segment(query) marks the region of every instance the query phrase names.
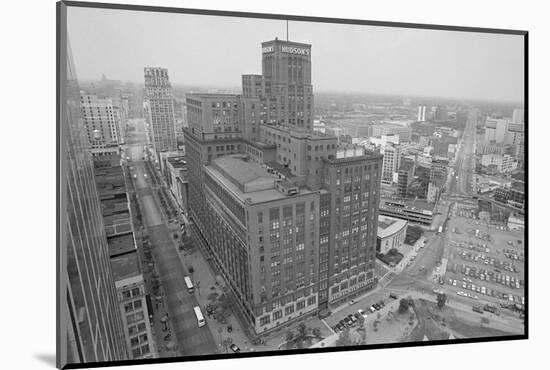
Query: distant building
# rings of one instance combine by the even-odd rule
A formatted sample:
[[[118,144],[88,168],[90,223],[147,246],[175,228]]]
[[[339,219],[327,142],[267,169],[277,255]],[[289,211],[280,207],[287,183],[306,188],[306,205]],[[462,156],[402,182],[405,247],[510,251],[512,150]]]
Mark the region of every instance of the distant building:
[[[188,173],[186,156],[167,157],[167,182],[168,186],[180,208],[184,213],[188,213]]]
[[[154,68],[144,67],[145,89],[145,94],[144,98],[148,103],[148,109],[151,139],[154,149],[157,153],[168,151],[177,151],[176,129],[175,125],[174,106],[171,86],[168,75],[168,70],[165,68]]]
[[[521,109],[517,108],[513,110],[512,122],[517,123],[524,123],[524,109]]]
[[[418,106],[417,121],[420,122],[425,122],[426,120],[426,105],[420,105]]]
[[[519,231],[523,231],[525,228],[525,222],[523,217],[511,216],[508,219],[507,226],[510,230]]]
[[[447,177],[449,161],[447,160],[432,160],[430,168],[430,182],[434,183],[437,187],[441,187],[445,184]]]
[[[389,184],[393,183],[394,175],[397,173],[400,166],[401,154],[401,150],[400,146],[392,143],[388,143],[383,149],[383,162],[382,181]]]
[[[448,120],[448,112],[446,107],[444,106],[437,106],[434,115],[434,121],[437,122],[444,122]]]
[[[498,118],[487,118],[485,125],[485,142],[505,143],[506,138],[508,129],[509,121],[508,119]]]
[[[517,168],[517,163],[511,155],[486,154],[481,157],[481,165],[488,167],[494,166],[498,172],[502,173],[511,172]]]
[[[120,127],[119,122],[120,118],[116,113],[111,99],[101,98],[95,95],[83,94],[80,97],[80,104],[84,126],[86,130],[86,134],[92,154],[97,155],[107,153],[117,153],[120,140]]]
[[[377,253],[385,254],[392,249],[400,249],[403,245],[405,239],[408,222],[406,220],[383,216],[379,216],[378,219],[377,244]]]
[[[427,202],[431,203],[435,203],[437,200],[437,196],[439,192],[439,186],[437,186],[437,184],[431,181],[428,184],[428,189],[426,198]]]
[[[524,183],[520,182],[515,182],[509,187],[501,187],[496,189],[494,198],[498,201],[504,203],[508,203],[516,207],[523,209],[525,205],[525,200]]]
[[[391,123],[382,123],[378,124],[372,125],[372,136],[378,137],[384,135],[398,135],[400,142],[410,142],[412,135],[412,131],[411,127],[399,124]]]
[[[399,144],[399,135],[382,135],[380,138],[374,137],[369,138],[370,145],[368,147],[372,150],[380,150],[380,153],[384,155],[383,159],[382,182],[389,184],[393,183],[393,180],[400,166],[401,160],[401,147]]]
[[[435,139],[432,141],[433,149],[433,156],[437,159],[448,159],[449,157],[449,143],[444,141],[440,139]]]
[[[415,166],[414,161],[407,159],[402,159],[398,172],[397,196],[401,198],[406,198],[409,194],[409,186],[412,182],[414,178]]]

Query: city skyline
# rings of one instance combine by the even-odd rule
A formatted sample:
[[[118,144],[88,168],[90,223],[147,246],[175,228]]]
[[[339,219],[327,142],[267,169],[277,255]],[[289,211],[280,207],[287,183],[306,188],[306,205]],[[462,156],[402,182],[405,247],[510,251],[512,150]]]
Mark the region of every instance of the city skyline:
[[[345,347],[440,340],[526,337],[526,157],[526,110],[518,106],[499,112],[498,105],[463,101],[451,104],[406,98],[389,102],[375,96],[356,99],[351,95],[316,99],[319,86],[345,86],[348,94],[357,86],[386,87],[395,91],[362,94],[397,94],[396,89],[420,89],[422,96],[469,90],[468,99],[486,99],[497,88],[504,92],[524,70],[513,65],[513,53],[504,53],[499,36],[453,32],[372,28],[368,36],[377,47],[365,50],[365,33],[356,26],[297,22],[301,31],[291,40],[267,34],[286,22],[240,19],[232,30],[230,17],[186,16],[189,35],[174,32],[182,23],[163,14],[125,12],[122,18],[101,9],[105,17],[84,24],[71,15],[68,20],[81,31],[93,24],[93,29],[71,40],[71,23],[67,34],[73,46],[68,49],[69,68],[65,83],[72,88],[63,108],[68,129],[84,124],[80,138],[67,143],[90,170],[67,178],[69,198],[100,221],[95,228],[102,253],[89,261],[67,258],[70,283],[79,281],[74,267],[102,265],[98,290],[111,295],[110,312],[100,312],[115,322],[112,328],[93,328],[96,317],[94,289],[84,289],[84,304],[77,300],[79,289],[68,289],[67,301],[59,301],[73,309],[58,330],[65,338],[61,363],[84,363],[102,356],[104,360],[165,358],[317,348]],[[234,81],[240,90],[185,91],[183,99],[172,92],[172,82],[201,85]],[[87,240],[86,224],[69,212],[69,235],[75,240]],[[85,72],[100,68],[101,81],[79,88],[76,72],[81,66]],[[131,76],[139,68],[144,90],[122,82],[121,73]],[[74,192],[70,184],[90,180],[87,191]],[[117,334],[106,350],[101,336]],[[104,34],[103,47],[95,47],[94,38]],[[73,50],[83,63],[73,67]],[[245,31],[256,24],[256,33]]]
[[[312,44],[312,61],[315,66],[312,78],[314,92],[358,93],[392,95],[427,96],[446,98],[510,102],[524,102],[524,81],[523,38],[517,35],[500,35],[468,32],[427,30],[290,21],[290,40]],[[258,72],[261,62],[258,53],[260,43],[275,38],[286,39],[286,21],[274,20],[183,14],[173,14],[92,9],[71,8],[68,26],[69,38],[74,44],[75,63],[81,80],[93,80],[104,74],[110,78],[140,83],[144,66],[161,66],[169,69],[173,85],[194,85],[238,88],[241,74]],[[218,36],[219,30],[223,30],[223,37]]]

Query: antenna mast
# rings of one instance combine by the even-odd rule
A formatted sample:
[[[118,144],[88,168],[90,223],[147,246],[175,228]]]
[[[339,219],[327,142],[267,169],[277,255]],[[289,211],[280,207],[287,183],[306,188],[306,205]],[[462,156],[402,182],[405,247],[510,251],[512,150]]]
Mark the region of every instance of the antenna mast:
[[[288,20],[286,20],[286,29],[287,41],[289,41],[289,35],[288,24]]]

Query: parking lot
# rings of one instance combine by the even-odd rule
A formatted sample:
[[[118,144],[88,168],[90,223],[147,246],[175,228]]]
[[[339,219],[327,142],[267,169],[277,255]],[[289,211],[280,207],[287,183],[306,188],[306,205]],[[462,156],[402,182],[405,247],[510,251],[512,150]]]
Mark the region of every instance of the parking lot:
[[[478,220],[475,209],[465,206],[458,205],[448,225],[447,234],[448,262],[446,267],[442,284],[453,290],[458,296],[467,297],[474,301],[479,300],[497,304],[502,308],[506,307],[518,311],[523,310],[524,300],[524,236],[522,231],[511,231],[503,224],[491,223],[488,219]]]

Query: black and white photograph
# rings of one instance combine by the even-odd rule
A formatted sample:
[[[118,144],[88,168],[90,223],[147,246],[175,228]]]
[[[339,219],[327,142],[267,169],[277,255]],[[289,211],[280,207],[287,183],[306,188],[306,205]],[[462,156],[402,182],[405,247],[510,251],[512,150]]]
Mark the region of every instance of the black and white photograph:
[[[57,367],[70,368],[298,354],[326,352],[383,349],[389,355],[399,347],[527,339],[528,186],[527,38],[527,30],[439,26],[289,15],[67,2],[57,2],[58,42],[58,126]]]

